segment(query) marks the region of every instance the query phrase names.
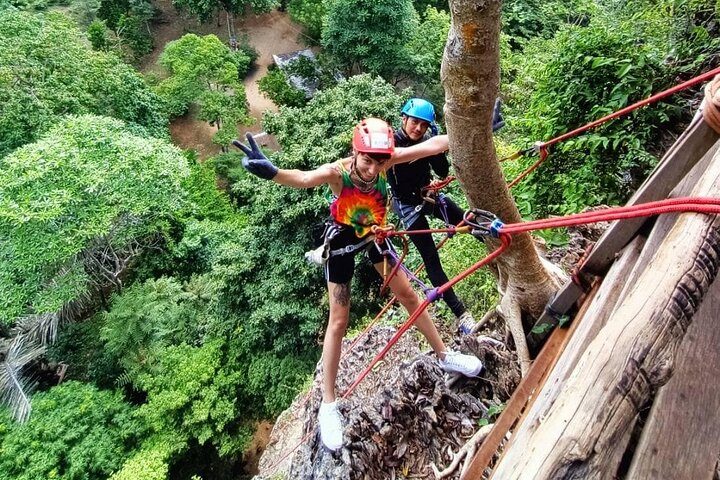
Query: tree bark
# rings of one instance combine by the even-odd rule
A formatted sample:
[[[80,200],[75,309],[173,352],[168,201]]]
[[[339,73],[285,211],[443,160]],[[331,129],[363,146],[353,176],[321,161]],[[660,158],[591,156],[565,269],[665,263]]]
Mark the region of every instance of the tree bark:
[[[494,212],[504,223],[520,223],[521,217],[507,186],[495,152],[491,129],[493,106],[498,93],[499,66],[500,0],[450,0],[451,24],[441,69],[441,78],[446,92],[445,113],[454,168],[460,184],[472,207]],[[514,235],[511,247],[497,261],[499,277],[508,280],[503,293],[503,306],[517,302],[521,311],[537,318],[559,286],[558,280],[545,269],[535,249],[529,234]],[[526,341],[514,335],[519,354]]]

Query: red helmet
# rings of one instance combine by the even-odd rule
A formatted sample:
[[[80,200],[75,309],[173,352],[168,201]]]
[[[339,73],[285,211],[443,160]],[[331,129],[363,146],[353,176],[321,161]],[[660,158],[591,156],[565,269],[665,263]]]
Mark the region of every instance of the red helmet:
[[[356,125],[354,130],[352,143],[353,147],[357,152],[366,153],[373,153],[392,154],[394,151],[394,138],[392,128],[384,121],[378,118],[366,118]]]

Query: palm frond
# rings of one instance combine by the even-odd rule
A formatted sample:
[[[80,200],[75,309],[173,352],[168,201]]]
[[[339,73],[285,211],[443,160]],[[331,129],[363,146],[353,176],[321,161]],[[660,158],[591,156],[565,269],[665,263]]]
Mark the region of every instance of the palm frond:
[[[3,360],[0,364],[0,401],[8,407],[17,421],[24,422],[29,418],[31,411],[30,395],[37,382],[23,374],[23,370],[28,364],[36,359],[45,352],[45,347],[23,335],[17,335],[11,342]]]

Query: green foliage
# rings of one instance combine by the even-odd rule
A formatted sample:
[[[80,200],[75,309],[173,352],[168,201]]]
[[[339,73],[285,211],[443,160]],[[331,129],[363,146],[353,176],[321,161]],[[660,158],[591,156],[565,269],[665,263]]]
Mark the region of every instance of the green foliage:
[[[424,15],[427,14],[428,7],[436,10],[449,12],[449,7],[448,0],[413,0],[413,4],[416,11],[421,13],[425,11]]]
[[[307,358],[298,358],[291,356],[278,357],[272,354],[260,354],[252,359],[249,367],[247,380],[248,392],[263,400],[266,412],[277,413],[288,407],[305,383],[307,376],[306,372],[311,371],[315,362]]]
[[[382,76],[389,80],[408,71],[410,67],[410,55],[405,46],[408,38],[414,33],[419,21],[411,0],[390,0],[381,2],[364,0],[329,0],[327,16],[322,33],[322,44],[325,50],[349,73],[365,72]]]
[[[95,20],[89,24],[87,31],[88,38],[94,50],[107,50],[110,46],[110,39],[108,34],[108,30],[104,22],[100,20]]]
[[[72,16],[81,27],[86,27],[89,25],[95,20],[100,7],[100,0],[73,0],[70,10]]]
[[[155,448],[142,449],[124,463],[121,469],[108,478],[110,480],[166,480],[168,477],[169,467],[166,459],[168,455],[164,448]]]
[[[132,61],[136,61],[142,56],[152,50],[153,45],[149,27],[149,23],[154,15],[154,8],[150,0],[100,0],[96,16],[106,22],[107,26],[113,31],[117,40],[115,47],[120,55]]]
[[[185,449],[188,440],[195,439],[200,445],[209,442],[216,446],[221,455],[236,454],[242,450],[250,439],[245,435],[240,435],[240,429],[231,427],[240,413],[240,406],[236,386],[239,380],[239,372],[224,369],[223,340],[214,340],[199,347],[192,347],[184,344],[166,347],[158,357],[158,363],[148,372],[138,376],[136,386],[147,392],[147,403],[140,407],[140,412],[159,438],[163,438],[176,452]]]
[[[239,78],[244,78],[250,69],[255,63],[259,55],[257,51],[250,42],[247,34],[243,33],[237,40],[237,50],[233,51],[236,57],[235,61],[237,65]]]
[[[526,120],[513,123],[519,129],[526,129],[529,139],[549,139],[590,122],[669,87],[673,81],[664,62],[667,54],[666,34],[669,28],[668,18],[658,14],[645,17],[635,16],[628,20],[612,16],[597,15],[587,27],[568,26],[560,30],[554,39],[532,41],[521,55],[528,60],[519,67],[519,79],[532,79],[532,95],[527,95],[514,107],[523,112]],[[681,112],[677,107],[660,103],[637,111],[558,145],[543,166],[515,189],[517,198],[532,208],[532,214],[541,216],[578,211],[589,205],[618,203],[629,194],[632,183],[626,179],[644,176],[656,161],[651,151],[663,128],[672,124]],[[532,157],[512,168],[509,177],[532,162]],[[657,37],[648,36],[650,31]]]
[[[119,20],[117,27],[116,34],[122,46],[127,46],[130,50],[131,54],[129,55],[131,59],[137,61],[143,56],[151,52],[153,48],[153,40],[148,31],[147,22],[150,18],[145,18],[135,15],[122,14]]]
[[[93,254],[93,247],[107,245],[119,253],[132,242],[139,242],[167,231],[168,220],[185,205],[181,180],[189,174],[187,163],[176,148],[161,140],[131,135],[121,121],[100,117],[84,116],[70,118],[58,124],[39,142],[19,149],[0,160],[0,300],[0,317],[5,325],[19,314],[30,312],[54,312],[70,301],[79,298],[86,293],[88,278],[81,255]]]
[[[291,20],[304,26],[307,34],[315,43],[320,43],[323,24],[325,20],[327,12],[326,0],[291,0],[287,10]]]
[[[259,90],[274,102],[277,106],[302,107],[307,101],[305,93],[289,84],[288,78],[283,71],[276,67],[269,69],[267,74],[258,82]]]
[[[444,101],[444,90],[440,82],[440,68],[450,25],[450,15],[446,12],[429,6],[425,12],[423,20],[410,38],[407,47],[411,53],[415,80],[419,84],[417,88],[422,96],[432,101],[437,105],[442,105]]]
[[[188,209],[182,214],[196,220],[210,219],[218,221],[223,221],[237,215],[233,210],[227,194],[217,188],[215,172],[207,163],[200,162],[195,155],[185,152],[190,168],[190,175],[182,179],[182,185],[188,196]]]
[[[502,3],[502,14],[503,32],[509,36],[513,48],[519,48],[526,40],[536,37],[551,38],[560,27],[565,24],[587,24],[594,10],[593,2],[589,0],[552,1],[532,0],[507,0]]]
[[[46,392],[36,394],[32,400],[33,414],[26,424],[13,423],[5,418],[0,420],[0,430],[6,430],[0,438],[0,480],[31,480],[51,478],[62,479],[87,479],[106,478],[121,466],[132,450],[145,436],[147,429],[141,420],[135,415],[131,406],[124,402],[120,394],[99,390],[94,387],[73,381],[54,387]]]
[[[184,113],[194,101],[200,108],[199,118],[217,126],[219,130],[213,142],[224,146],[228,145],[236,135],[236,123],[249,121],[247,103],[244,87],[238,75],[241,57],[245,60],[244,65],[248,65],[250,60],[239,51],[233,52],[214,35],[209,35],[202,37],[192,34],[188,34],[179,39],[167,44],[160,58],[160,63],[171,72],[171,76],[158,85],[158,91],[168,105],[171,116],[178,116]]]
[[[217,0],[213,1],[201,0],[173,0],[173,5],[180,9],[186,10],[197,16],[200,21],[205,22],[211,19],[214,13],[219,10],[225,11],[229,13],[242,15],[247,10],[257,14],[266,13],[277,7],[279,4],[278,0]]]
[[[70,0],[9,0],[6,4],[7,6],[21,11],[32,12],[37,12],[44,11],[53,6],[67,6],[70,4]],[[0,10],[4,10],[2,3],[4,2],[0,2]]]
[[[197,282],[192,284],[202,287],[198,290],[189,289],[173,279],[161,278],[134,284],[113,298],[112,309],[104,315],[104,324],[101,330],[101,336],[108,354],[115,357],[120,365],[131,374],[135,373],[157,362],[157,350],[165,346],[184,343],[193,344],[200,344],[207,326],[207,318],[204,311],[210,295],[207,286]]]
[[[84,382],[92,382],[100,388],[112,389],[116,386],[115,381],[122,373],[115,359],[104,349],[100,334],[103,324],[102,315],[96,315],[86,320],[78,322],[71,322],[59,329],[58,336],[55,342],[49,346],[47,356],[50,361],[56,363],[62,362],[68,366],[65,376],[65,380],[76,380]]]
[[[133,69],[110,54],[90,50],[81,34],[67,17],[58,13],[50,13],[41,18],[22,13],[0,12],[0,157],[17,147],[35,140],[64,114],[100,114],[115,117],[131,124],[142,126],[152,135],[162,137],[167,136],[167,122],[160,99],[147,87],[144,81]]]

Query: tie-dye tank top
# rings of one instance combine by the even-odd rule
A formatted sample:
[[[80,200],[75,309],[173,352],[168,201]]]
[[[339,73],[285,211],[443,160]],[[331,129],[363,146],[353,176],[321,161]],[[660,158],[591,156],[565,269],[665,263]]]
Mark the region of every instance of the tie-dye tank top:
[[[336,222],[343,225],[351,226],[359,239],[371,233],[371,227],[375,225],[383,225],[386,219],[388,199],[388,190],[386,176],[384,171],[379,174],[373,188],[366,192],[361,191],[351,180],[349,172],[342,163],[338,162],[343,184],[341,192],[330,205],[331,215]]]

